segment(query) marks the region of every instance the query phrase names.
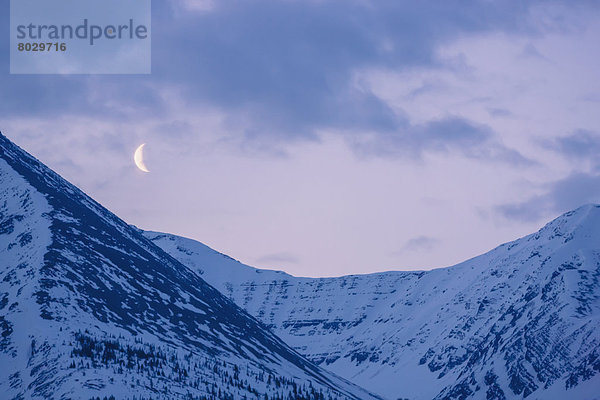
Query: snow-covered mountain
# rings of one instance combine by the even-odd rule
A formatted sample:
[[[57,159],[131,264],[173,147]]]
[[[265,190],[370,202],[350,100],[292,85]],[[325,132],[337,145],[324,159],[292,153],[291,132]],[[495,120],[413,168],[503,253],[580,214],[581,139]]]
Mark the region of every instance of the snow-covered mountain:
[[[0,399],[90,399],[102,398],[135,399],[372,399],[376,397],[311,363],[290,348],[261,324],[187,268],[144,237],[138,230],[128,225],[5,138],[0,134]]]
[[[268,326],[287,343],[316,363],[366,388],[392,399],[402,398],[417,399],[600,399],[600,205],[588,205],[561,216],[533,234],[498,247],[488,253],[449,268],[415,272],[393,272],[319,279],[293,277],[282,272],[250,268],[193,240],[161,233],[145,232],[146,236],[174,257],[197,271],[207,281]]]

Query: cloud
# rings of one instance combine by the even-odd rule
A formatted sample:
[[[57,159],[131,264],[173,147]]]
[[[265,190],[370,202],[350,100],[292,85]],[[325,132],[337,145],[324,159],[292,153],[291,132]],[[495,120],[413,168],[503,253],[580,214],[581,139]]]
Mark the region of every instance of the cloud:
[[[406,242],[402,249],[399,253],[410,252],[418,252],[427,251],[431,250],[440,244],[440,240],[432,237],[426,236],[419,236],[411,239]]]
[[[153,70],[163,81],[176,84],[186,81],[191,99],[205,101],[235,111],[230,119],[233,125],[244,126],[247,135],[292,138],[313,138],[315,130],[320,128],[362,130],[389,132],[402,128],[403,121],[383,102],[368,91],[358,88],[353,82],[354,73],[365,68],[382,68],[403,69],[426,66],[443,66],[436,53],[439,46],[464,35],[496,31],[532,33],[536,27],[528,20],[530,9],[515,2],[502,4],[475,1],[464,7],[457,2],[413,2],[381,1],[375,5],[361,1],[333,1],[276,1],[220,2],[211,12],[171,21],[168,11],[161,14],[160,21],[154,24],[154,59],[170,61],[153,66]]]
[[[298,257],[290,253],[284,252],[275,253],[264,255],[260,257],[255,260],[259,265],[268,265],[266,266],[272,265],[293,264],[297,264],[299,261]]]
[[[544,61],[545,62],[551,62],[548,58],[543,55],[533,44],[529,43],[523,48],[523,49],[520,55],[518,56],[521,58],[531,58]]]
[[[496,207],[496,211],[505,218],[522,222],[533,222],[538,221],[546,216],[546,213],[552,208],[549,202],[550,198],[547,196],[535,196],[523,202],[504,204]]]
[[[421,158],[425,152],[458,153],[470,158],[491,161],[506,162],[515,165],[531,165],[535,163],[526,158],[517,151],[507,147],[495,139],[495,133],[486,125],[478,124],[459,117],[448,117],[443,119],[435,120],[419,125],[410,125],[407,121],[399,131],[383,133],[379,132],[373,135],[363,135],[354,137],[352,144],[355,150],[360,154],[392,157],[399,156]]]
[[[497,212],[509,219],[525,222],[529,222],[538,221],[553,214],[562,213],[576,208],[582,205],[590,203],[600,203],[600,174],[574,173],[565,178],[551,183],[547,185],[543,194],[532,197],[526,201],[501,205],[497,207]]]
[[[213,0],[171,0],[172,6],[176,11],[189,12],[207,12],[213,10],[216,6],[216,2]]]
[[[529,35],[555,29],[549,22],[541,28],[530,15],[536,3],[471,1],[467,6],[462,1],[420,2],[385,0],[375,4],[362,1],[290,1],[270,0],[241,2],[231,1],[185,1],[184,6],[201,12],[183,12],[169,0],[155,0],[153,4],[153,73],[149,76],[29,76],[0,75],[0,116],[86,115],[104,119],[139,119],[164,113],[167,106],[164,92],[176,87],[187,104],[194,105],[201,113],[205,108],[218,109],[224,114],[224,125],[247,141],[289,141],[318,139],[318,130],[327,129],[345,133],[370,132],[380,135],[385,144],[407,128],[406,116],[354,82],[355,72],[367,68],[402,69],[424,67],[444,68],[444,61],[438,58],[437,48],[463,36],[497,31]],[[451,133],[444,136],[415,127],[410,136],[422,133],[423,139],[411,139],[420,151],[438,148],[448,151],[468,144],[470,133]],[[492,158],[518,158],[517,154],[497,146],[491,146]],[[2,32],[8,33],[8,2],[0,6]],[[0,45],[7,66],[8,46],[6,38]],[[435,129],[435,120],[428,128]]]
[[[565,157],[572,160],[590,160],[600,164],[600,134],[598,133],[587,130],[577,130],[572,135],[560,137],[550,141],[545,141],[544,145],[549,148],[558,152]]]
[[[488,108],[487,110],[490,115],[494,117],[509,117],[513,115],[513,114],[510,110],[503,108]]]

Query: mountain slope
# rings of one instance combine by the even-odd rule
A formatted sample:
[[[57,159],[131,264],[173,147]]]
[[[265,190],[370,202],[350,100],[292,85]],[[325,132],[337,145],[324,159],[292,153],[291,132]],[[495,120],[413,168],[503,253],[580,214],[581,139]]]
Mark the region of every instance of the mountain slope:
[[[183,263],[198,271],[203,278],[267,325],[282,339],[314,362],[350,380],[390,398],[435,399],[485,398],[490,399],[532,398],[537,399],[599,399],[600,381],[600,206],[588,205],[561,216],[536,233],[499,247],[483,255],[449,268],[415,272],[390,272],[366,275],[315,279],[294,277],[281,272],[255,269],[244,265],[197,242],[176,236],[146,231],[146,236]]]
[[[312,398],[364,399],[375,397],[307,361],[196,274],[154,245],[142,235],[6,139],[0,134],[0,391],[7,399],[86,399],[114,395],[118,398],[187,399],[213,399],[264,398]]]

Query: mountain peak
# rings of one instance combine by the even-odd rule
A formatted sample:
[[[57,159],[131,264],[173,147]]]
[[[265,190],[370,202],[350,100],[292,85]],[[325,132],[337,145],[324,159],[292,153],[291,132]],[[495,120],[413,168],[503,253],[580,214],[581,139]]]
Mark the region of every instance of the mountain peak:
[[[572,220],[576,220],[579,222],[584,222],[590,218],[595,218],[600,212],[600,204],[588,203],[570,211],[564,213],[557,218],[562,218]]]
[[[586,204],[575,209],[564,213],[547,224],[535,234],[536,238],[542,238],[550,240],[561,238],[564,243],[577,238],[585,239],[593,238],[600,239],[600,205],[596,204]]]
[[[206,261],[214,259],[212,250],[191,240],[147,231],[146,236],[170,254],[201,273],[204,278],[272,329],[289,344],[316,363],[388,398],[434,399],[439,400],[483,398],[491,399],[530,398],[559,399],[568,398],[597,399],[597,389],[600,382],[600,299],[598,295],[600,282],[600,206],[591,203],[561,215],[536,233],[500,246],[484,254],[451,267],[417,272],[390,271],[381,273],[330,278],[300,278],[265,270],[259,270],[222,258],[220,264]]]
[[[256,320],[207,283],[198,275],[145,238],[139,230],[130,226],[0,134],[0,391],[6,398],[67,398],[86,399],[100,397],[176,399],[237,398],[294,394],[300,387],[305,398],[315,399],[323,395],[338,399],[374,399],[371,394],[316,366],[298,354]]]

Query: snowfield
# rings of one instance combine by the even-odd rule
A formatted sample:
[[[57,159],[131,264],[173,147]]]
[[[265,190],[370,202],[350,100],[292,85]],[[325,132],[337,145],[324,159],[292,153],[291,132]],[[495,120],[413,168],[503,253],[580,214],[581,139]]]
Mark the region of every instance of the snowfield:
[[[293,277],[283,272],[251,268],[198,242],[173,235],[143,231],[128,225],[0,134],[0,398],[7,399],[169,399],[312,399],[316,400],[353,399],[600,399],[600,205],[587,205],[558,217],[539,231],[457,265],[432,271],[394,272],[317,279]]]
[[[145,232],[146,236],[172,256],[199,273],[205,280],[272,329],[283,340],[315,363],[347,379],[388,398],[428,399],[599,399],[600,392],[600,205],[587,205],[561,216],[533,234],[503,245],[485,254],[449,268],[415,272],[392,272],[318,279],[294,277],[278,271],[256,269],[242,264],[193,240],[155,232]]]
[[[139,399],[374,399],[379,398],[306,360],[253,318],[190,270],[144,237],[138,230],[131,227],[22,150],[0,134],[0,399],[94,399],[98,398]]]

